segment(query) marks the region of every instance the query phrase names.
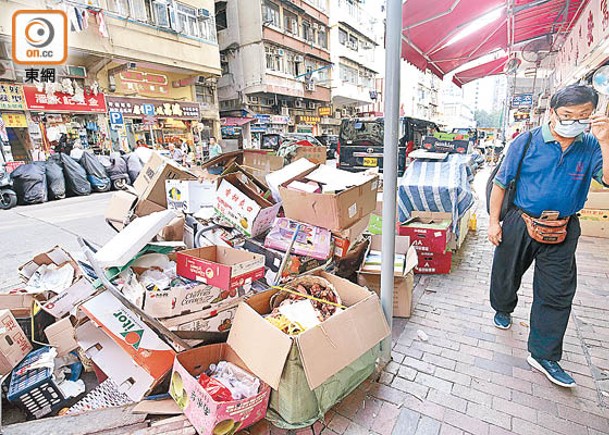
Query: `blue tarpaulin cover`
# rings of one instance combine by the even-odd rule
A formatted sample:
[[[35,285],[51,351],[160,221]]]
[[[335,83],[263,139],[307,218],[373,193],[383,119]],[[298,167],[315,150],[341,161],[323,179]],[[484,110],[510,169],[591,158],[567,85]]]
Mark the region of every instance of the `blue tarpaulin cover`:
[[[474,203],[473,194],[469,182],[473,177],[471,169],[468,164],[470,159],[467,155],[450,154],[446,160],[442,161],[416,160],[410,164],[400,181],[398,187],[398,206],[400,222],[405,222],[409,218],[412,211],[451,212],[453,220],[453,231],[457,234],[457,225],[460,219]]]

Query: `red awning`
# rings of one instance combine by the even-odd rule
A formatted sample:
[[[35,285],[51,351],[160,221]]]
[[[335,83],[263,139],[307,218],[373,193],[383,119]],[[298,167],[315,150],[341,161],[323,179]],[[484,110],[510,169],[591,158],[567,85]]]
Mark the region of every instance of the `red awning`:
[[[256,120],[255,118],[249,118],[231,117],[227,117],[225,118],[221,118],[221,122],[222,126],[242,126]]]
[[[468,83],[477,79],[502,73],[505,65],[508,60],[508,56],[505,56],[480,65],[460,72],[455,74],[453,78],[453,82],[460,87]]]
[[[469,62],[501,49],[507,52],[520,50],[527,41],[547,35],[552,35],[551,41],[557,41],[556,34],[569,32],[587,0],[516,0],[510,9],[506,0],[406,0],[403,6],[403,24],[402,57],[422,70],[428,69],[441,78],[446,74]],[[497,14],[494,20],[480,27],[470,34],[455,41],[456,36],[473,22],[494,12]]]

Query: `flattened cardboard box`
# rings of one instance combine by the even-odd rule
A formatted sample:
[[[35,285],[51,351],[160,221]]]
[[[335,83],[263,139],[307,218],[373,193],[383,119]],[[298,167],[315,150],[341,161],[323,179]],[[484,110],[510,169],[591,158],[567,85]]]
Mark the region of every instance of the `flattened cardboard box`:
[[[407,236],[396,236],[395,243],[395,253],[406,255],[404,272],[401,274],[394,273],[394,317],[410,317],[412,309],[412,295],[414,283],[413,269],[417,266],[418,258],[416,249],[410,245],[410,238]],[[376,272],[364,272],[360,270],[358,273],[358,283],[363,286],[366,286],[380,296],[381,274]],[[382,235],[372,235],[369,250],[382,251]]]
[[[76,328],[75,336],[78,343],[85,353],[99,368],[105,374],[115,382],[120,392],[125,394],[135,402],[139,401],[160,381],[154,377],[127,353],[109,336],[99,327],[95,325],[93,321],[88,321]]]
[[[133,192],[122,190],[120,190],[113,193],[104,216],[107,222],[114,228],[119,231],[123,229],[129,222],[134,206],[138,199],[137,195]]]
[[[93,360],[108,376],[113,377],[102,367],[115,368],[104,358],[119,353],[123,354],[133,361],[129,366],[134,366],[133,362],[150,376],[154,381],[160,380],[171,370],[175,353],[165,342],[158,337],[154,331],[110,293],[106,291],[82,304],[81,309],[92,321],[86,324],[94,322],[99,328],[116,346],[109,346],[105,353],[97,352],[90,348],[96,346],[87,339],[84,343],[78,338],[84,336],[76,334],[78,342]],[[121,352],[116,351],[117,345]],[[108,340],[102,342],[107,344]],[[97,358],[92,356],[98,354]],[[99,338],[99,334],[95,335]]]
[[[216,364],[220,361],[228,361],[249,372],[247,367],[228,344],[214,344],[184,351],[177,355],[173,369],[171,386],[169,392],[194,427],[198,434],[233,434],[240,430],[244,429],[264,418],[267,409],[270,396],[270,387],[262,382],[258,394],[250,398],[225,402],[216,402],[207,391],[197,381],[198,377],[212,364]]]
[[[316,273],[331,282],[339,293],[343,303],[348,308],[315,327],[295,337],[288,336],[265,320],[262,315],[270,312],[270,298],[275,292],[265,292],[257,295],[240,304],[227,342],[243,360],[254,374],[277,390],[290,349],[294,346],[298,348],[310,390],[315,389],[336,373],[350,364],[390,334],[390,330],[386,321],[377,295],[348,281],[324,272]]]
[[[0,376],[4,376],[13,370],[32,350],[32,346],[26,335],[13,316],[8,309],[0,309]]]
[[[68,263],[72,266],[75,272],[74,275],[74,281],[76,281],[82,274],[79,266],[69,253],[59,246],[56,246],[47,252],[36,255],[33,259],[19,267],[19,272],[23,281],[26,283],[41,265],[52,265],[61,266]]]
[[[337,193],[310,193],[287,188],[291,181],[304,178],[320,167],[316,165],[315,167],[302,173],[279,186],[279,191],[283,204],[285,216],[294,220],[314,225],[334,231],[340,231],[347,228],[361,220],[375,209],[379,181],[377,176],[372,176],[364,180],[362,177],[362,183],[348,188]]]
[[[80,279],[63,292],[48,300],[42,307],[45,311],[54,316],[55,318],[60,319],[78,308],[79,305],[87,299],[93,296],[98,290],[89,282],[85,279]]]
[[[57,348],[58,356],[61,357],[66,355],[71,351],[78,348],[79,346],[75,339],[75,329],[70,320],[70,318],[65,318],[45,328],[45,333],[50,345]]]

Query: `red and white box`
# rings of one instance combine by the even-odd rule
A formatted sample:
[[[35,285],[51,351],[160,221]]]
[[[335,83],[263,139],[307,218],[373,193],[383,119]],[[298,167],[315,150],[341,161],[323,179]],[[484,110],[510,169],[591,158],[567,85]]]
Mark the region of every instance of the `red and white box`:
[[[262,381],[257,395],[245,399],[222,402],[215,401],[212,397],[198,382],[199,375],[208,369],[211,364],[215,364],[221,361],[228,361],[247,371],[247,367],[228,344],[215,344],[188,350],[177,355],[174,364],[170,389],[171,395],[195,429],[200,435],[223,434],[232,434],[240,431],[263,419],[266,414],[270,396],[270,387]]]
[[[453,254],[451,250],[445,253],[429,252],[418,252],[418,264],[415,270],[416,273],[421,274],[448,274],[451,270],[452,258]]]
[[[185,278],[207,284],[225,290],[233,289],[253,282],[264,277],[265,269],[265,256],[229,247],[212,246],[182,251],[177,253],[177,274]]]

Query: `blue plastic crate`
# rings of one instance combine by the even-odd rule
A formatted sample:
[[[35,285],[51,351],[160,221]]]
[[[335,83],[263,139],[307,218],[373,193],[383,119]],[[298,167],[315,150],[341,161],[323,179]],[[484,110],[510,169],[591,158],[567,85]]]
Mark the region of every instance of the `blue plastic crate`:
[[[23,409],[29,417],[39,418],[54,412],[61,408],[66,399],[57,385],[53,377],[53,371],[49,368],[37,368],[33,370],[27,370],[20,374],[22,370],[38,360],[43,356],[50,351],[50,347],[43,347],[28,354],[24,360],[14,369],[12,373],[7,397],[8,401]]]

